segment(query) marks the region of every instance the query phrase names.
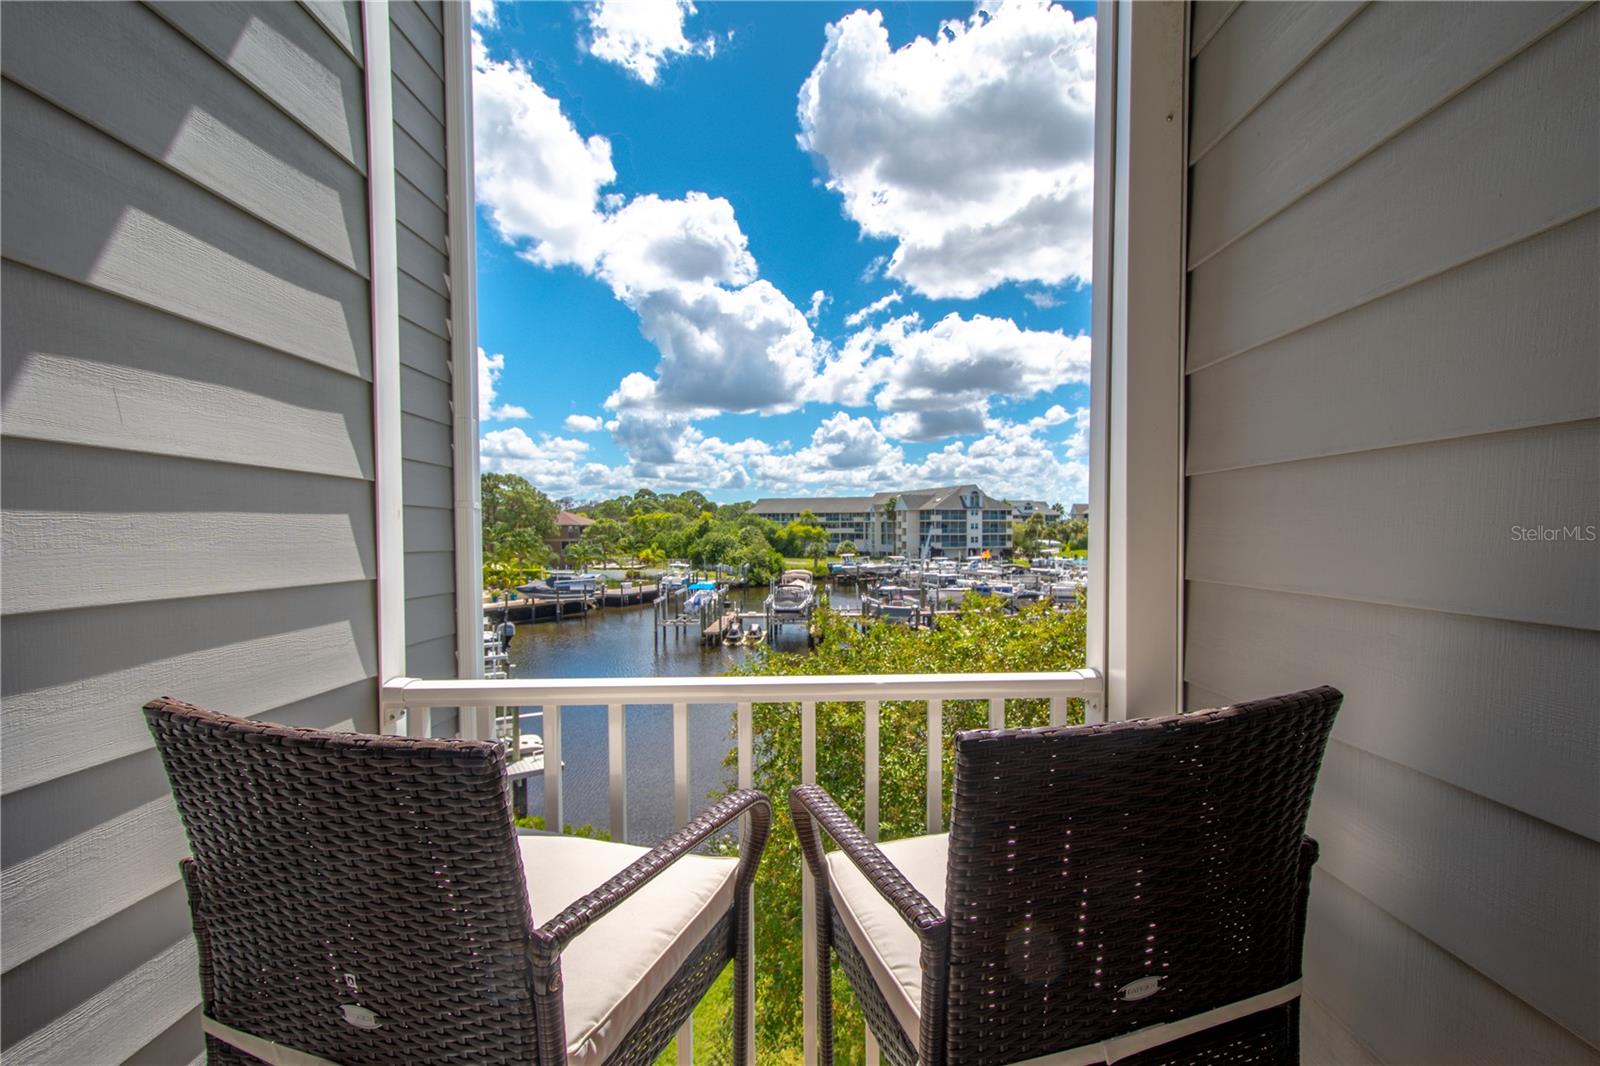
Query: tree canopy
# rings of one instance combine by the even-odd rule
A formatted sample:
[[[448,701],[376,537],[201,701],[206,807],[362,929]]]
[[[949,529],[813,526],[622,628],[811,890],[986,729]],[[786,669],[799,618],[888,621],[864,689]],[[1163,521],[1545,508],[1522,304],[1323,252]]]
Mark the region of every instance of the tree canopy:
[[[820,642],[810,654],[764,650],[730,672],[769,675],[1052,671],[1082,668],[1084,661],[1085,612],[1082,598],[1068,611],[1037,603],[1012,616],[997,600],[970,597],[955,617],[941,620],[937,630],[916,629],[879,622],[863,630],[827,609],[818,612]],[[788,1061],[801,1044],[801,854],[793,831],[774,830],[757,876],[757,1024],[760,1061]],[[884,701],[880,708],[880,836],[886,840],[925,833],[926,709],[922,702]],[[864,816],[864,709],[861,703],[818,703],[816,779],[860,824]],[[754,706],[754,783],[782,807],[789,787],[800,780],[800,732],[797,704]],[[862,1017],[846,982],[837,974],[834,982],[837,1060],[863,1062]],[[945,701],[943,717],[944,807],[948,813],[953,776],[951,743],[955,732],[987,725],[987,701]],[[1048,724],[1048,701],[1010,701],[1007,722],[1013,727]],[[1082,708],[1074,702],[1068,720],[1082,722]]]

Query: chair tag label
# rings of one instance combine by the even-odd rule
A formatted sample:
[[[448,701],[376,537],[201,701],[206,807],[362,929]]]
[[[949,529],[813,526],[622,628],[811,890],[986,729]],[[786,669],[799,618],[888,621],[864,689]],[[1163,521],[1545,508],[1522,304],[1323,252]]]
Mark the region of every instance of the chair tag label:
[[[356,1004],[341,1004],[341,1008],[345,1021],[356,1027],[369,1030],[381,1027],[381,1022],[372,1010]]]
[[[1147,998],[1157,992],[1162,978],[1158,976],[1148,976],[1126,984],[1119,990],[1124,1001],[1135,1001]]]

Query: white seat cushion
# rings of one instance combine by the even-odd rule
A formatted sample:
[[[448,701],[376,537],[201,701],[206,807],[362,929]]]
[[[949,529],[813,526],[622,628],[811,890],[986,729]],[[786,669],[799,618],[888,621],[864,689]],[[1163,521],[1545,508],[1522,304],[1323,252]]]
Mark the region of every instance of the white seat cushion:
[[[568,1061],[573,1064],[599,1064],[611,1054],[733,902],[737,859],[686,855],[576,937],[561,955]],[[518,840],[534,923],[542,925],[648,852],[646,848],[557,835],[519,835]]]
[[[836,851],[826,855],[831,899],[891,1010],[914,1044],[919,1031],[922,981],[920,941],[915,931],[866,879],[844,853]],[[942,913],[945,898],[948,834],[935,834],[898,840],[879,845],[882,851],[912,885]]]

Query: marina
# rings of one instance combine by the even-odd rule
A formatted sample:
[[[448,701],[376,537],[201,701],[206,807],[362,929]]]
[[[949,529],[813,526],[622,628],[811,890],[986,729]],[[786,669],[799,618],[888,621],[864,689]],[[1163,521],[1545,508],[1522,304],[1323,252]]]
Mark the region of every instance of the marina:
[[[1070,607],[1087,576],[1081,561],[1031,568],[984,561],[843,560],[834,564],[828,577],[819,581],[806,570],[788,570],[768,585],[743,585],[676,566],[653,580],[552,589],[550,594],[484,603],[485,677],[654,677],[720,675],[764,647],[804,652],[815,640],[815,611],[822,605],[862,626],[881,619],[894,624],[932,627],[956,613],[967,594],[996,596],[1015,607],[1042,600]],[[629,781],[628,831],[631,842],[662,838],[672,828],[671,707],[643,705],[626,708],[625,723]],[[608,822],[607,707],[566,707],[562,725],[565,820],[571,826]],[[729,786],[731,771],[724,765],[732,746],[732,705],[692,705],[689,709],[690,794],[696,811],[708,804],[707,794]],[[519,810],[542,815],[544,758],[542,708],[521,706],[498,717],[498,734],[517,747],[510,771]]]

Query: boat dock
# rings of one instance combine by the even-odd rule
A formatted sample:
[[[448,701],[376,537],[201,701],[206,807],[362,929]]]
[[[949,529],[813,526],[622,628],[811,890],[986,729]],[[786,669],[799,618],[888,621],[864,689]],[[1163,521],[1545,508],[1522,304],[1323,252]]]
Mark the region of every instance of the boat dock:
[[[574,593],[535,598],[521,596],[512,600],[486,600],[483,604],[484,615],[519,623],[558,621],[574,616],[579,616],[596,607],[621,607],[655,602],[659,594],[659,585],[626,583],[620,588],[606,587],[591,593]]]

